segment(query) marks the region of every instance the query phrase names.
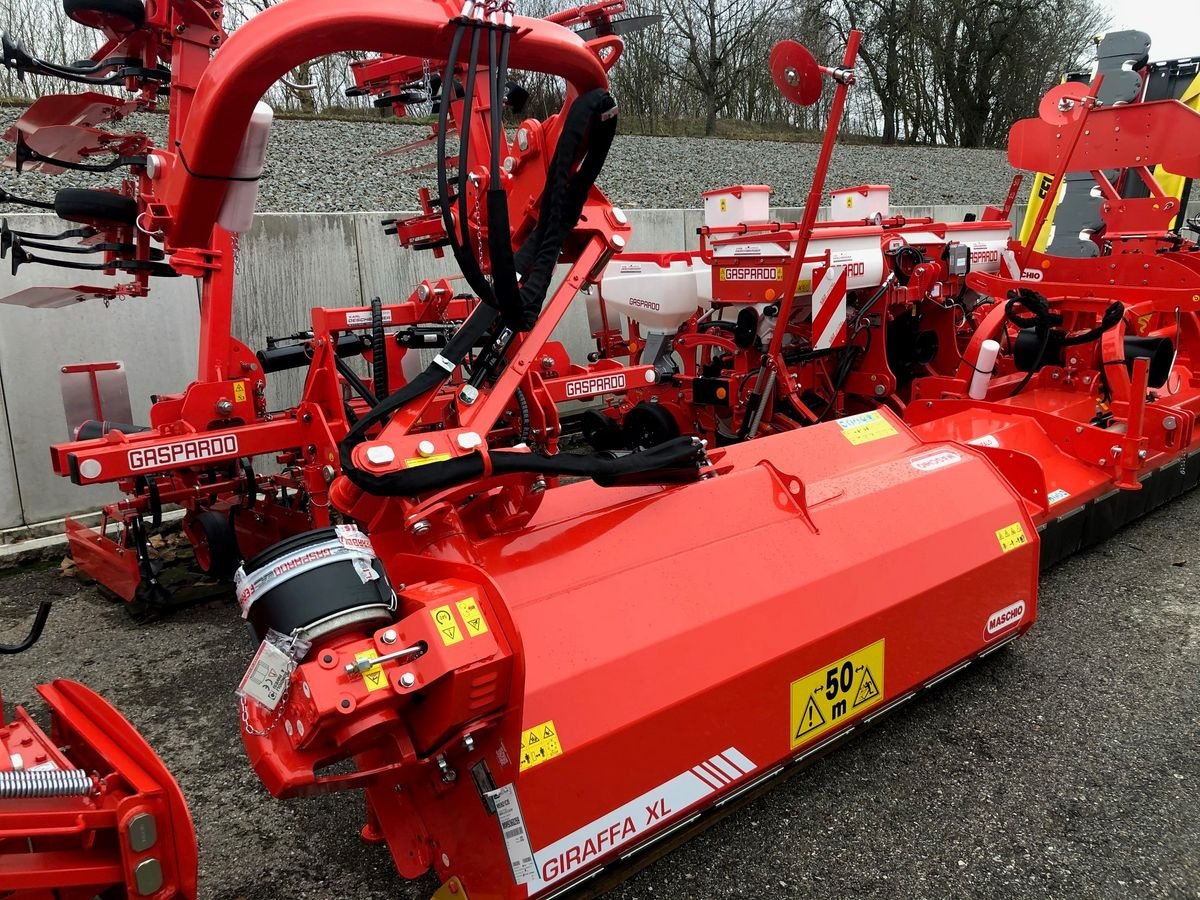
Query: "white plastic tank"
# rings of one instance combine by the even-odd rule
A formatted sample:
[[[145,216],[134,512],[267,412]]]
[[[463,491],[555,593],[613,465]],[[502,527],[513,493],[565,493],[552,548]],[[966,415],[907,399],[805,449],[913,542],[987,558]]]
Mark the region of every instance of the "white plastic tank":
[[[253,223],[260,176],[264,166],[269,135],[273,119],[273,109],[261,101],[256,104],[231,173],[231,178],[253,180],[235,180],[228,182],[224,199],[217,218],[218,224],[230,232],[241,233],[249,231]]]

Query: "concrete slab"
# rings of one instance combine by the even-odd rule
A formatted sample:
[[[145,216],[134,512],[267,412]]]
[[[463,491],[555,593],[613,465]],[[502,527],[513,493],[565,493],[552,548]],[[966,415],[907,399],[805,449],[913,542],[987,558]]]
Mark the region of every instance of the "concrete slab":
[[[361,305],[358,259],[353,216],[333,214],[259,214],[252,230],[240,238],[240,258],[235,293],[233,334],[255,351],[264,348],[267,335],[280,337],[311,327],[310,309],[316,306],[339,307]],[[268,375],[267,401],[271,410],[292,407],[302,394],[305,369]]]

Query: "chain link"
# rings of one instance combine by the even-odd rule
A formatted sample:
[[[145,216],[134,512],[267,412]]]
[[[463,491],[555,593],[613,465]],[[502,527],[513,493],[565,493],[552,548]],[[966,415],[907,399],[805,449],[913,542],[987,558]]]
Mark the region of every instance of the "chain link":
[[[245,732],[252,736],[261,737],[270,735],[284,719],[283,712],[287,705],[291,689],[290,676],[289,683],[282,694],[278,705],[273,713],[271,721],[264,730],[258,730],[249,722],[249,711],[247,699],[243,697],[239,698],[241,713],[241,718]]]

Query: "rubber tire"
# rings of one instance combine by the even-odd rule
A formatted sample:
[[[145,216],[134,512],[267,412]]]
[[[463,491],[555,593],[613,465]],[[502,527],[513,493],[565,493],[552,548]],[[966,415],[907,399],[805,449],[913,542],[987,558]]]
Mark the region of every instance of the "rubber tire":
[[[192,517],[191,526],[200,533],[204,546],[194,548],[197,567],[208,576],[221,579],[230,577],[237,568],[240,558],[234,528],[229,518],[211,510],[203,510]]]
[[[63,0],[63,10],[67,17],[84,26],[100,29],[107,28],[116,33],[125,34],[139,30],[144,27],[146,14],[143,0]]]
[[[134,226],[137,216],[137,201],[132,198],[106,191],[75,188],[62,188],[55,193],[54,210],[57,216],[63,220],[86,224],[95,222],[112,223]]]

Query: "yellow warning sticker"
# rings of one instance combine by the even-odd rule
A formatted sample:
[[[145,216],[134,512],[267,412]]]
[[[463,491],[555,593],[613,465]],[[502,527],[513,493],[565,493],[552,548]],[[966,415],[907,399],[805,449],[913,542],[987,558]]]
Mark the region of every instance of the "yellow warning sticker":
[[[882,639],[791,683],[790,694],[791,717],[790,728],[792,749],[810,742],[838,726],[845,720],[859,714],[881,702],[884,695],[884,675],[885,643]]]
[[[843,435],[851,444],[858,445],[896,435],[896,430],[878,411],[872,411],[842,418],[837,420],[839,426],[842,430]]]
[[[445,646],[449,646],[462,641],[464,637],[463,633],[453,614],[451,606],[447,604],[431,610],[430,614]]]
[[[438,453],[425,457],[405,458],[405,466],[409,468],[445,461],[451,459],[451,453]]]
[[[234,398],[236,402],[245,402],[247,398],[246,384],[242,381],[238,381],[234,383],[233,390]]]
[[[381,689],[387,686],[387,680],[383,669],[379,664],[375,664],[361,673],[367,691],[373,691]],[[376,650],[370,649],[356,654],[354,660],[358,661],[377,658]]]
[[[525,730],[522,735],[519,768],[521,772],[561,755],[563,751],[553,719]]]
[[[469,597],[459,601],[455,604],[462,619],[466,626],[467,634],[472,638],[488,632],[487,623],[474,597]]]
[[[1028,540],[1020,521],[1004,528],[1000,529],[995,532],[998,541],[1003,552],[1008,552],[1026,544]]]

